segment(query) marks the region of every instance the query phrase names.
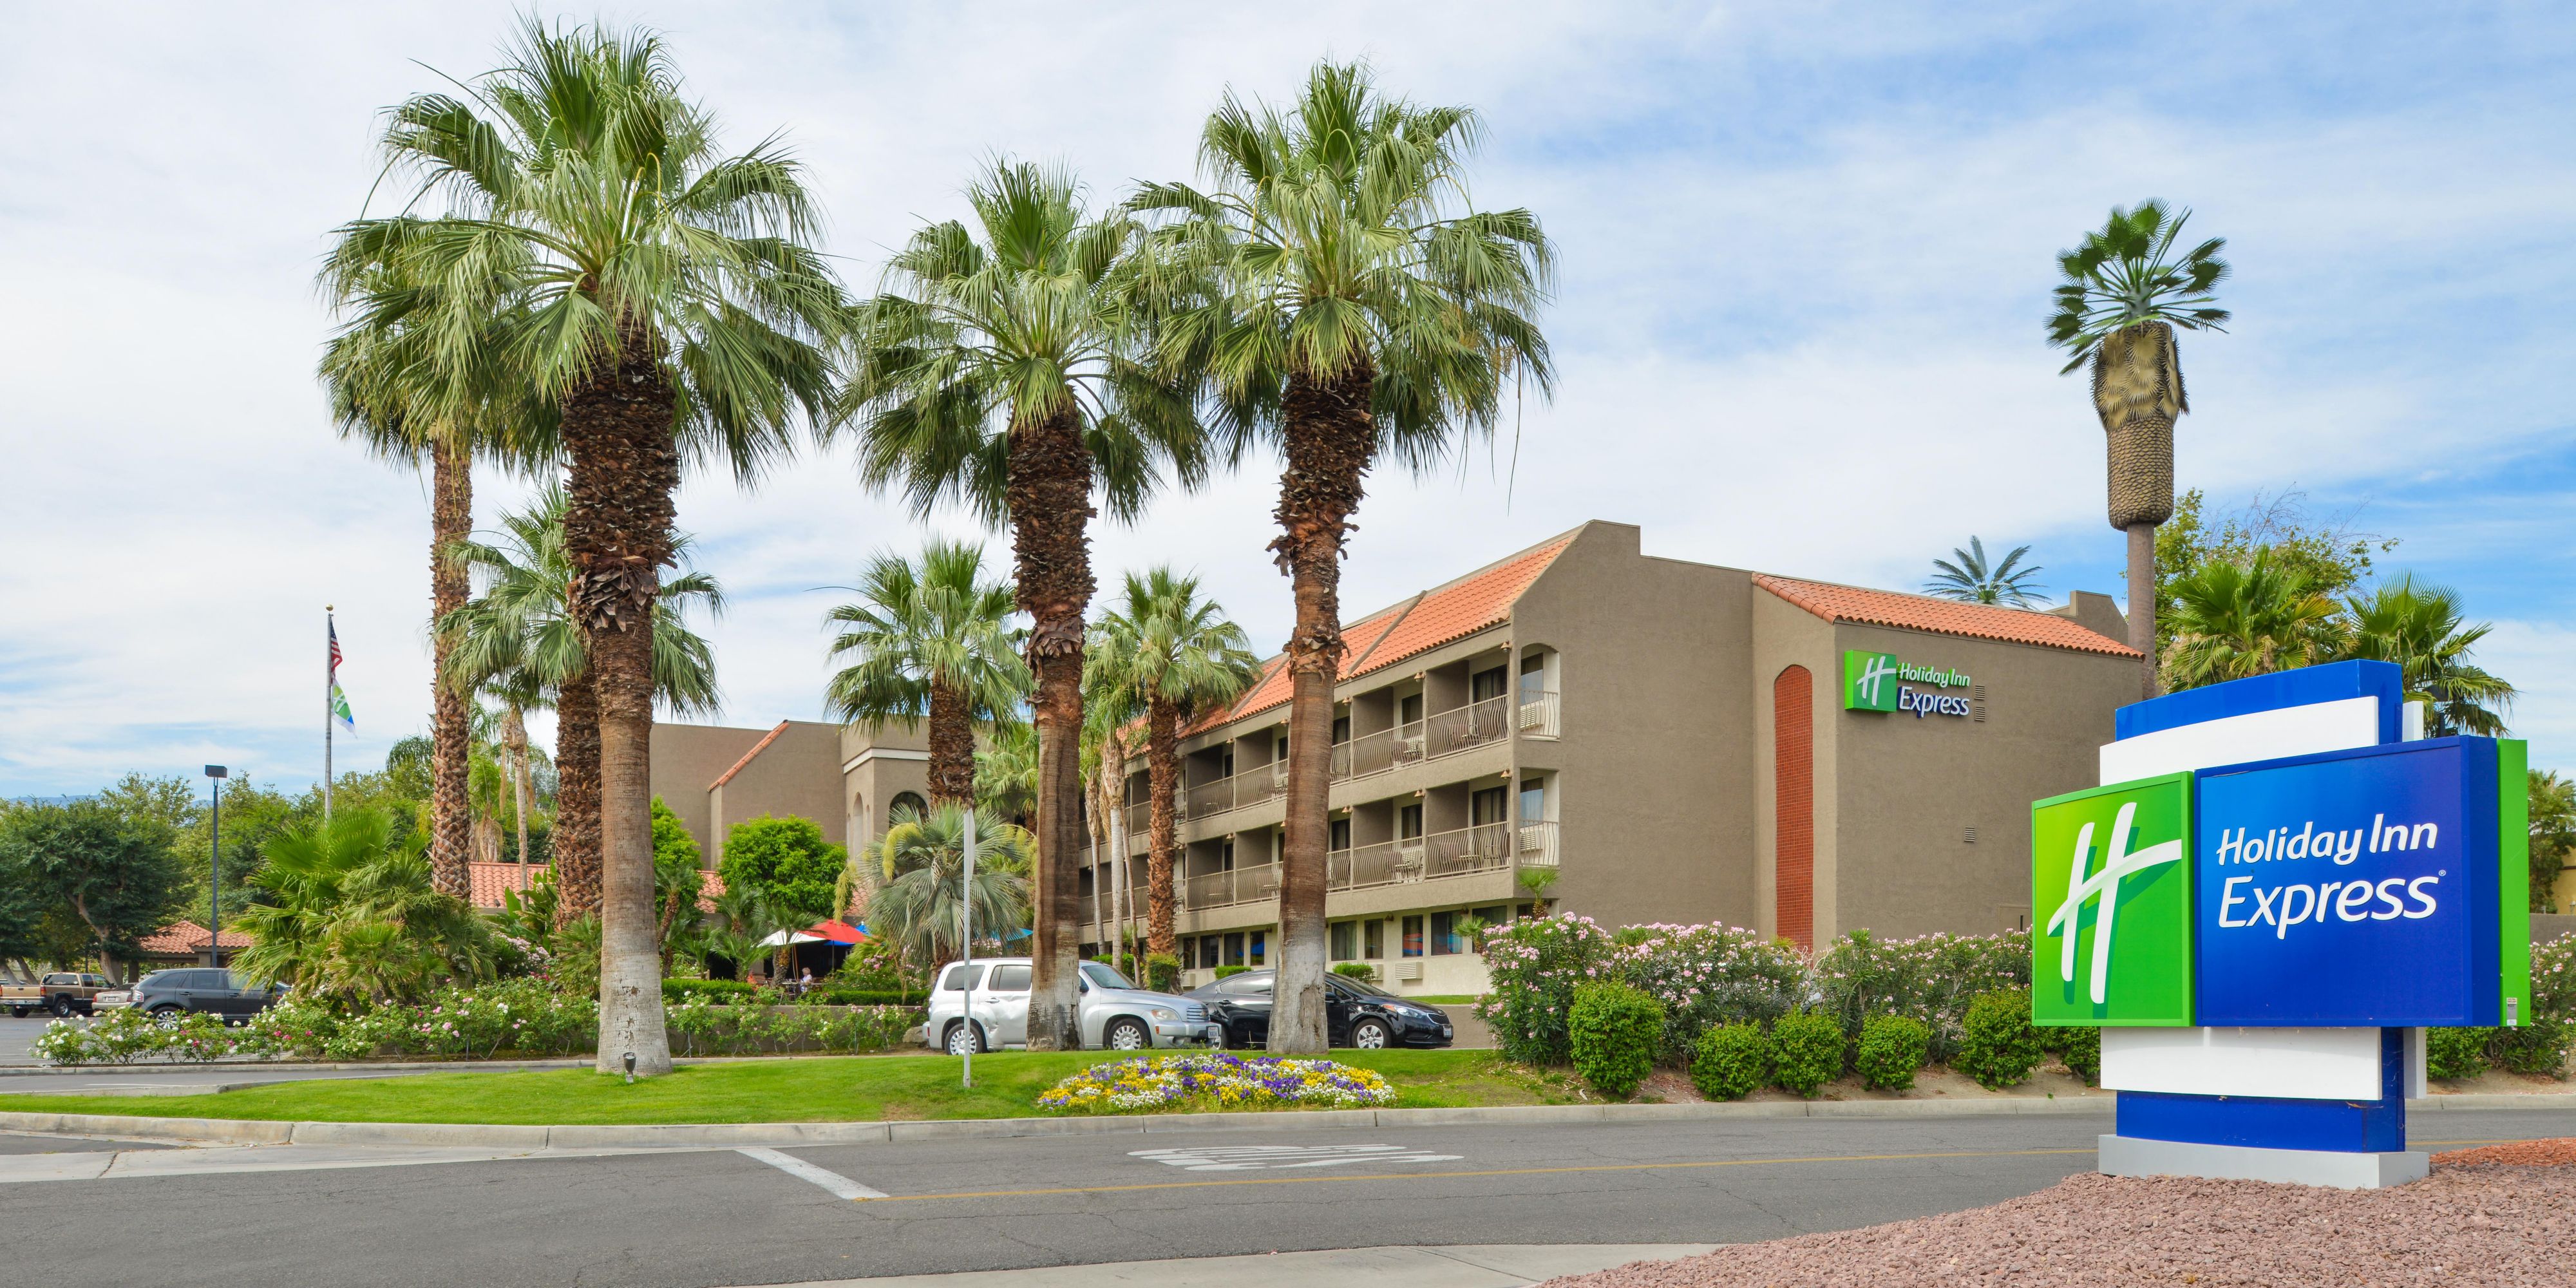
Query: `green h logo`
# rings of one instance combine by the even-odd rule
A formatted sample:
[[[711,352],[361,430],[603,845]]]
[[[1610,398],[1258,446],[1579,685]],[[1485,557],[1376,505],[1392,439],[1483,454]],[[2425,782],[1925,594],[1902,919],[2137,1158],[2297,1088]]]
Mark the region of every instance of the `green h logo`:
[[[1895,654],[1846,649],[1844,665],[1844,709],[1892,712],[1898,711],[1899,664]]]
[[[2033,806],[2033,893],[2032,966],[2034,1022],[2063,1025],[2180,1026],[2192,1023],[2192,923],[2188,855],[2192,777],[2186,773],[2120,784],[2040,801]]]

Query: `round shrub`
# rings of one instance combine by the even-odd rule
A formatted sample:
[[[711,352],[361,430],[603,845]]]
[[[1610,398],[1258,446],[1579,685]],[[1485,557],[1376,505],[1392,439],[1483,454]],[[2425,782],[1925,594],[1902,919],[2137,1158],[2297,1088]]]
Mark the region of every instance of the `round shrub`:
[[[1145,959],[1146,987],[1152,991],[1174,993],[1178,992],[1181,970],[1178,959],[1171,954],[1151,953]]]
[[[2485,1072],[2488,1066],[2486,1051],[2495,1030],[2481,1027],[2452,1028],[2436,1027],[2428,1030],[2426,1050],[2428,1078],[2446,1080],[2473,1078]]]
[[[1811,1097],[1820,1086],[1842,1074],[1846,1057],[1846,1039],[1842,1027],[1834,1017],[1819,1011],[1798,1011],[1784,1016],[1774,1024],[1771,1039],[1774,1084],[1803,1097]]]
[[[2099,1086],[2101,1058],[2101,1029],[2094,1026],[2072,1026],[2048,1030],[2049,1035],[2062,1043],[2060,1057],[2063,1063],[2089,1086]]]
[[[1766,1083],[1770,1073],[1770,1042],[1758,1024],[1738,1022],[1706,1029],[1696,1045],[1690,1069],[1691,1080],[1701,1094],[1713,1100],[1738,1100]]]
[[[1651,1070],[1666,1016],[1660,1003],[1643,992],[1621,983],[1589,984],[1577,990],[1569,1017],[1572,1061],[1577,1072],[1604,1094],[1621,1099],[1628,1098]]]
[[[2031,1022],[2031,996],[2026,989],[1995,990],[1976,996],[1967,1009],[1960,1051],[1953,1066],[1992,1091],[2024,1083],[2045,1054],[2039,1032]]]
[[[2562,1077],[2571,1027],[2570,1023],[2536,1016],[2532,1021],[2518,1027],[2497,1029],[2489,1045],[2489,1056],[2498,1067],[2517,1074]]]
[[[1913,1087],[1916,1075],[1926,1060],[1930,1039],[1930,1027],[1919,1020],[1897,1015],[1871,1016],[1864,1024],[1853,1062],[1868,1087],[1880,1090],[1905,1090]]]

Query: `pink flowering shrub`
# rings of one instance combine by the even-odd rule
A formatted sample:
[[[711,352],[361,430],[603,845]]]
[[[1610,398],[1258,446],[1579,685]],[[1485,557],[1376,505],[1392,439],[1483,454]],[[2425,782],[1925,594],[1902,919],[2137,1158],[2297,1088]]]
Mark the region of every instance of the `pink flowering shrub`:
[[[1704,1030],[1734,1022],[1768,1023],[1798,1006],[1806,994],[1806,964],[1792,946],[1764,940],[1753,930],[1712,923],[1700,925],[1653,924],[1621,930],[1606,960],[1610,974],[1661,1002],[1664,1015],[1663,1050],[1675,1053],[1692,1051]]]
[[[1570,1059],[1569,1017],[1577,987],[1609,978],[1606,964],[1612,945],[1611,935],[1589,918],[1563,912],[1552,916],[1525,918],[1483,932],[1482,949],[1493,987],[1476,1006],[1476,1013],[1492,1027],[1498,1046],[1508,1059],[1530,1064],[1559,1065]]]
[[[1855,931],[1837,940],[1813,964],[1813,985],[1822,1010],[1838,1019],[1849,1038],[1856,1040],[1869,1016],[1897,1014],[1923,1022],[1930,1031],[1930,1059],[1945,1063],[1959,1050],[1969,1005],[1979,994],[2029,986],[2028,932],[2010,931],[1984,936],[1938,933],[1897,940],[1879,940],[1866,931]]]

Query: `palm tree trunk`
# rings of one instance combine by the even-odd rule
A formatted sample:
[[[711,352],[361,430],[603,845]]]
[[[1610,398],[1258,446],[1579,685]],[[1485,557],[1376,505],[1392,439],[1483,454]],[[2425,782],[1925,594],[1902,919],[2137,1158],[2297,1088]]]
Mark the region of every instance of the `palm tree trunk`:
[[[1085,787],[1089,807],[1085,812],[1090,844],[1090,870],[1093,875],[1093,914],[1090,924],[1093,943],[1106,947],[1108,942],[1105,928],[1114,910],[1105,863],[1108,855],[1107,816],[1103,813],[1105,769],[1096,771]],[[1108,960],[1114,961],[1116,955],[1108,953]]]
[[[1103,823],[1114,872],[1113,893],[1115,897],[1114,928],[1109,937],[1109,957],[1114,966],[1121,963],[1127,954],[1126,945],[1133,917],[1129,857],[1127,851],[1125,824],[1126,768],[1123,731],[1113,730],[1103,742]]]
[[[587,669],[564,683],[558,696],[558,805],[549,853],[558,893],[557,924],[566,925],[597,912],[600,900],[599,773],[600,747],[595,689]]]
[[[1179,783],[1177,706],[1166,698],[1151,698],[1147,712],[1149,805],[1149,850],[1147,876],[1148,952],[1179,958],[1175,933],[1177,846],[1177,798]]]
[[[1270,545],[1292,581],[1296,619],[1286,659],[1292,684],[1288,721],[1289,757],[1283,823],[1278,962],[1268,1046],[1272,1052],[1308,1054],[1326,1050],[1325,984],[1329,773],[1335,683],[1344,644],[1339,630],[1338,581],[1344,542],[1375,447],[1370,401],[1374,372],[1363,360],[1327,377],[1291,375],[1283,408],[1286,463],[1276,512],[1283,534]]]
[[[576,618],[586,633],[599,722],[601,973],[597,1069],[613,1073],[630,1053],[638,1076],[668,1073],[671,1060],[663,1014],[650,821],[649,753],[654,702],[652,619],[663,567],[671,562],[672,505],[680,468],[673,432],[675,402],[649,337],[630,326],[621,334],[615,370],[603,372],[565,400],[561,429],[570,460],[565,544],[576,570],[573,597]]]
[[[515,860],[523,866],[528,860],[528,815],[533,801],[528,737],[521,707],[513,701],[506,709],[504,739],[513,763],[513,788],[516,841]]]
[[[446,665],[455,642],[450,633],[433,631],[433,739],[430,855],[433,883],[439,892],[463,899],[471,894],[468,860],[471,832],[467,794],[470,750],[468,695],[448,682]],[[464,607],[469,591],[466,567],[447,556],[451,546],[471,536],[471,454],[465,447],[442,444],[432,449],[433,535],[431,578],[434,622]]]
[[[931,686],[927,724],[928,744],[928,787],[931,804],[965,806],[974,803],[974,735],[970,706],[964,694],[952,686],[933,682]]]
[[[2150,699],[2158,695],[2159,657],[2156,614],[2157,586],[2154,552],[2156,524],[2138,522],[2127,526],[2128,585],[2133,588],[2130,593],[2129,643],[2143,654],[2141,687],[2142,699]]]
[[[1078,900],[1075,876],[1081,848],[1079,747],[1081,734],[1085,615],[1094,587],[1087,541],[1093,468],[1077,414],[1070,408],[1053,416],[1015,423],[1010,430],[1006,504],[1013,528],[1017,603],[1034,621],[1027,655],[1035,676],[1034,721],[1039,739],[1031,992],[1027,1033],[1028,1050],[1058,1050],[1079,1045],[1074,1029]]]

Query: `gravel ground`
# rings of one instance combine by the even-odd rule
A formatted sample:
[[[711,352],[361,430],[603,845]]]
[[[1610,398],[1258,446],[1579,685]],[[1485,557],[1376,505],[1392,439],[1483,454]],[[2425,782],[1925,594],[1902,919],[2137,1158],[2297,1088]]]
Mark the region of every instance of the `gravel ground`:
[[[2576,1137],[2445,1153],[2429,1179],[2389,1190],[2349,1191],[2247,1181],[2077,1175],[2047,1190],[1987,1208],[1860,1229],[1729,1247],[1698,1258],[1642,1263],[1548,1282],[1551,1288],[1891,1288],[1907,1285],[2260,1285],[2266,1288],[2343,1288],[2354,1285],[2576,1285]]]

